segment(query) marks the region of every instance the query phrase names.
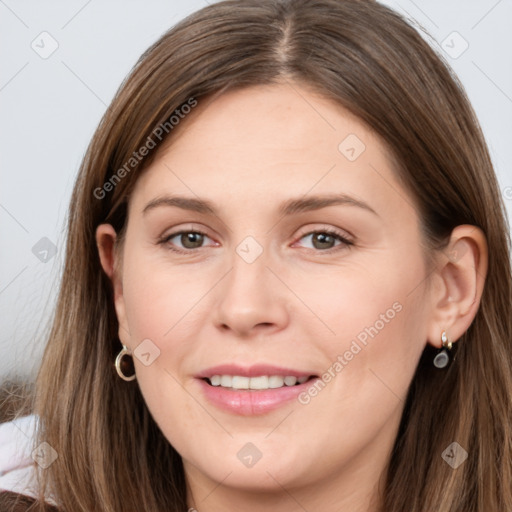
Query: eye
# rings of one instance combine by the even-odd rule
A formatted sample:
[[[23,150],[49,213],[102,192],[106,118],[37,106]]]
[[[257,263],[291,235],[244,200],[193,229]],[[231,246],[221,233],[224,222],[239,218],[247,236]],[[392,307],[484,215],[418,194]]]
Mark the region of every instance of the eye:
[[[159,244],[168,244],[170,250],[177,252],[184,253],[194,251],[192,250],[201,248],[205,238],[210,238],[205,233],[196,230],[192,231],[182,230],[168,235],[158,241]],[[177,241],[182,244],[181,248],[176,246],[175,242],[170,242],[177,237]]]
[[[158,244],[165,245],[172,251],[180,253],[189,253],[197,249],[202,248],[205,238],[209,238],[204,232],[196,230],[183,230],[169,234],[158,241]],[[330,228],[326,228],[321,230],[312,231],[300,237],[301,240],[310,237],[313,246],[312,249],[316,249],[322,252],[327,252],[339,250],[349,246],[353,245],[353,242],[347,238],[345,234],[336,230]],[[172,242],[173,239],[177,239],[177,242]],[[177,246],[178,241],[181,246]]]
[[[353,245],[353,242],[347,238],[345,234],[336,230],[329,228],[320,230],[312,231],[302,236],[300,239],[310,238],[312,245],[312,249],[316,249],[325,252],[329,252],[332,250],[339,250],[349,246]],[[336,241],[340,242],[336,246]]]

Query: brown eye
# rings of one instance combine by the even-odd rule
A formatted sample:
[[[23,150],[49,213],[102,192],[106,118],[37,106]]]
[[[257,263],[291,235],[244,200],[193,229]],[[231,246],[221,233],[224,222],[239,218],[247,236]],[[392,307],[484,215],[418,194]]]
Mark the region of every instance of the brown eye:
[[[335,243],[335,239],[332,235],[324,233],[314,233],[312,239],[313,245],[318,249],[329,249],[333,247]]]
[[[171,250],[182,253],[189,252],[202,248],[205,238],[209,238],[206,234],[199,231],[179,231],[164,237],[158,243],[165,246]]]
[[[327,252],[331,250],[335,250],[342,249],[347,246],[353,245],[353,242],[338,232],[333,230],[322,230],[314,231],[302,236],[300,240],[310,238],[311,248],[321,251]]]
[[[181,233],[180,237],[180,241],[185,248],[189,249],[193,249],[201,247],[202,243],[204,240],[204,235],[200,233],[196,232],[187,232],[185,233]]]

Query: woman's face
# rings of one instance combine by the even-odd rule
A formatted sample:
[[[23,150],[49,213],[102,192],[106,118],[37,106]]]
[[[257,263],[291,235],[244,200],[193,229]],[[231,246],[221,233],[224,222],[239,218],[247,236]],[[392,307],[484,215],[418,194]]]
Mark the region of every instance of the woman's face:
[[[133,351],[137,380],[151,414],[170,443],[181,454],[189,481],[206,504],[232,490],[281,493],[311,507],[312,491],[346,488],[348,495],[375,482],[388,459],[397,431],[407,391],[428,336],[430,311],[424,303],[427,272],[423,256],[418,216],[410,196],[396,180],[391,160],[379,138],[343,108],[296,83],[250,88],[227,93],[208,104],[202,102],[180,125],[172,142],[139,179],[131,197],[121,273],[122,288],[116,296],[120,340]],[[293,387],[286,377],[316,377]],[[232,385],[269,388],[231,390]],[[213,380],[215,387],[202,379],[218,374]]]

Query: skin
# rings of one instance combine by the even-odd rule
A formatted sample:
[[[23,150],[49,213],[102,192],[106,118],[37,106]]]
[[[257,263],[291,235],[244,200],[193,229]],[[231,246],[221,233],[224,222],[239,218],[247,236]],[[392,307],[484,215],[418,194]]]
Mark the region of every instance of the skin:
[[[406,394],[425,344],[440,346],[443,329],[454,343],[470,325],[478,308],[488,261],[484,234],[473,226],[457,226],[445,251],[436,255],[436,268],[427,268],[419,218],[411,195],[398,184],[387,148],[371,130],[338,105],[295,82],[231,91],[198,106],[183,122],[149,168],[139,177],[129,204],[129,221],[121,255],[112,248],[116,233],[108,223],[98,226],[96,235],[102,267],[113,282],[120,341],[132,351],[146,338],[157,346],[161,354],[147,367],[134,357],[137,380],[151,414],[168,440],[183,457],[189,492],[189,505],[201,512],[219,512],[228,510],[293,512],[307,510],[370,512],[379,511],[379,491],[402,413]],[[194,377],[202,369],[221,363],[270,363],[323,374],[365,329],[374,325],[394,305],[401,308],[367,343],[306,405],[293,401],[267,414],[246,417],[220,410],[204,398]],[[285,200],[341,192],[369,205],[376,213],[348,203],[282,217],[277,209]],[[210,200],[218,209],[216,216],[164,205],[141,213],[147,203],[165,193]],[[357,159],[350,162],[337,147],[350,134],[354,134],[367,146]],[[248,235],[254,238],[263,250],[260,256],[249,264],[235,250]],[[256,446],[263,456],[248,469],[236,455],[247,442]],[[158,240],[182,229],[203,231],[208,236],[191,243],[179,235],[160,245]],[[354,243],[347,245],[335,238],[320,241],[311,232],[334,229]],[[456,249],[457,259],[445,256]],[[173,253],[171,246],[189,253]]]

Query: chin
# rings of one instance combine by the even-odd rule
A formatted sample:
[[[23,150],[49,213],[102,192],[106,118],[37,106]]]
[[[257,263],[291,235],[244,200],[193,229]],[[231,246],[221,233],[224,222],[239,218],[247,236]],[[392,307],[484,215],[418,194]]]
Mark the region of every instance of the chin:
[[[273,456],[264,458],[264,456],[251,467],[247,467],[237,459],[229,464],[225,457],[220,456],[205,467],[204,462],[200,465],[196,464],[197,469],[214,481],[219,482],[223,485],[236,488],[240,490],[257,492],[282,490],[281,486],[290,487],[305,485],[310,479],[305,470],[297,471],[302,467],[300,461],[294,463],[281,459],[279,451]]]

